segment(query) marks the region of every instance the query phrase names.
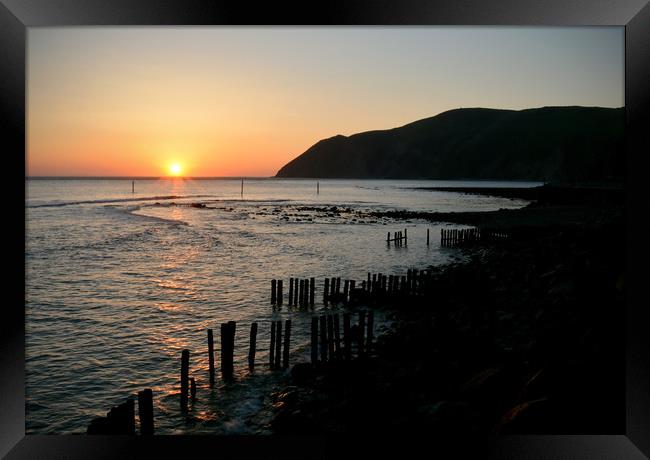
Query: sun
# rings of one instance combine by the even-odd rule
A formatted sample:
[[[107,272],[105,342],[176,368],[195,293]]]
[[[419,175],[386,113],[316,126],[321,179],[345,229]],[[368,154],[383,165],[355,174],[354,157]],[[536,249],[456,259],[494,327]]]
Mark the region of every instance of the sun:
[[[179,176],[181,174],[182,170],[182,166],[178,163],[172,163],[169,167],[169,171],[171,175],[175,176]]]

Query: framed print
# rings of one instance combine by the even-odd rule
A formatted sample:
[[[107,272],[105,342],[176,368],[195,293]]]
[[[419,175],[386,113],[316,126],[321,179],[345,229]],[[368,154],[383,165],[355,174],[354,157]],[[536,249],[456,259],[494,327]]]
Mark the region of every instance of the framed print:
[[[642,188],[648,149],[649,5],[632,0],[613,5],[589,1],[559,2],[340,2],[302,8],[264,5],[258,9],[205,1],[78,2],[1,0],[1,99],[7,181],[5,306],[1,333],[0,454],[9,458],[98,458],[187,455],[198,450],[226,455],[264,455],[321,457],[429,450],[493,458],[638,458],[649,455],[648,295],[644,287],[648,203]]]

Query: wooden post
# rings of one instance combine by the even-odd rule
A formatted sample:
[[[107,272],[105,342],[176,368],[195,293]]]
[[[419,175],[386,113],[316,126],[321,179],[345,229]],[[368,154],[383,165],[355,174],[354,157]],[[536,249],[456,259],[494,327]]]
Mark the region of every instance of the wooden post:
[[[367,334],[366,349],[366,353],[370,354],[372,346],[373,337],[374,321],[374,313],[371,309],[368,313],[367,324]]]
[[[283,349],[283,368],[288,368],[289,364],[290,339],[291,329],[291,319],[286,319],[285,322],[284,351]]]
[[[134,181],[132,181],[132,193],[134,193]]]
[[[319,195],[319,181],[317,181],[317,195]]]
[[[313,365],[316,365],[318,361],[318,319],[316,316],[312,316],[311,321],[311,361]]]
[[[387,235],[387,245],[390,246],[390,232],[388,232]]]
[[[256,344],[257,330],[258,326],[257,322],[252,322],[250,332],[249,353],[248,355],[249,369],[252,370],[254,369],[255,361],[256,348]]]
[[[282,355],[281,357],[282,337],[282,321],[278,319],[276,327],[276,341],[275,346],[276,344],[275,361],[275,368],[280,368]]]
[[[274,278],[271,282],[271,303],[274,304],[276,303],[276,281]]]
[[[344,301],[346,302],[348,301],[349,285],[349,280],[346,279],[344,283],[344,289],[343,293],[344,297]]]
[[[228,360],[228,377],[232,378],[234,371],[234,347],[236,327],[236,321],[230,321],[226,324],[228,324],[229,329]]]
[[[221,365],[222,377],[225,379],[231,378],[233,373],[233,360],[234,346],[235,324],[234,320],[227,323],[221,323]]]
[[[294,298],[293,305],[296,306],[298,305],[298,295],[299,287],[298,278],[295,278],[294,281]]]
[[[241,182],[241,196],[243,196],[244,183],[244,179],[242,177]]]
[[[125,423],[125,430],[127,435],[135,435],[135,403],[133,398],[129,397],[125,403],[125,414],[126,418]]]
[[[358,341],[358,352],[360,356],[365,355],[364,346],[364,339],[365,339],[364,335],[366,322],[365,319],[366,312],[364,310],[360,310],[359,313]]]
[[[430,242],[430,237],[429,232],[430,234],[428,227],[427,229],[427,238],[426,243],[428,247]]]
[[[371,275],[369,271],[367,274],[367,282],[366,287],[368,292],[370,292],[371,288],[370,284],[371,282]]]
[[[407,245],[407,241],[408,239],[407,234],[407,230],[405,227],[404,234],[404,241],[405,245]]]
[[[350,314],[345,312],[343,316],[344,332],[345,359],[350,361],[351,357],[351,343],[352,343],[350,335]]]
[[[336,294],[336,278],[332,277],[330,281],[330,296],[331,298],[336,299],[335,292]]]
[[[283,301],[283,280],[279,279],[281,280],[278,280],[277,289],[277,296],[276,300],[278,305],[282,305]]]
[[[356,282],[355,280],[351,280],[350,283],[350,300],[352,296],[351,292],[354,291]]]
[[[207,333],[208,349],[209,371],[209,377],[210,387],[214,386],[215,380],[214,354],[213,335],[213,330],[208,328]]]
[[[329,278],[325,278],[324,282],[324,286],[323,299],[324,303],[327,303],[328,299],[329,289]]]
[[[315,278],[313,277],[311,278],[310,279],[310,306],[312,306],[313,307],[315,303]]]
[[[275,347],[275,338],[276,321],[272,321],[271,324],[271,336],[270,340],[269,361],[270,367],[273,368],[275,360],[274,361]]]
[[[289,293],[288,305],[291,306],[292,306],[294,285],[293,278],[290,278]]]
[[[300,307],[304,306],[304,279],[300,279],[299,282],[299,290],[298,303]]]
[[[337,360],[341,360],[342,357],[341,354],[340,331],[339,314],[333,314],[333,320],[334,336],[336,356]]]
[[[192,402],[194,402],[196,398],[196,390],[197,392],[195,379],[196,378],[192,377],[190,379],[190,386],[191,396]]]
[[[154,433],[153,401],[152,390],[150,389],[146,389],[138,392],[138,410],[140,422],[140,435],[153,435]]]
[[[333,323],[333,319],[332,315],[327,315],[327,332],[328,354],[331,360],[334,358],[334,336]]]
[[[188,402],[188,389],[189,363],[190,353],[188,349],[182,349],[181,368],[181,382],[180,405],[182,411],[186,411]]]
[[[327,354],[328,349],[327,348],[327,337],[326,318],[323,314],[320,317],[320,342],[321,362],[326,362],[328,357]]]

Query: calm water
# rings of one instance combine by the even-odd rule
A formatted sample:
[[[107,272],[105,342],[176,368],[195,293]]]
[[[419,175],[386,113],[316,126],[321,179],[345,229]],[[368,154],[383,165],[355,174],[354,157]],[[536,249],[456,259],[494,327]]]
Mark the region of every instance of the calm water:
[[[367,272],[404,273],[409,268],[445,263],[457,255],[453,249],[439,247],[440,225],[367,218],[364,210],[411,209],[435,211],[491,210],[524,206],[524,201],[407,189],[422,186],[532,186],[536,183],[321,180],[319,196],[313,180],[246,180],[242,198],[240,180],[136,180],[134,194],[129,180],[27,180],[26,289],[26,433],[84,433],[89,422],[143,388],[153,388],[156,433],[267,433],[273,409],[270,396],[279,377],[266,369],[270,320],[292,318],[292,362],[307,360],[311,311],[290,310],[285,304],[278,312],[270,304],[270,278],[283,278],[286,297],[289,277],[317,277],[316,311],[322,310],[322,281],[324,277],[364,279]],[[224,386],[218,376],[214,391],[208,388],[206,328],[215,329],[215,348],[219,350],[219,323],[237,320],[235,367],[236,382]],[[187,417],[180,414],[178,401],[180,357],[183,347],[191,350],[190,373],[197,380],[198,396]],[[259,322],[257,368],[251,375],[247,368],[248,333],[251,321]],[[386,247],[386,233],[408,228],[408,247]],[[426,228],[431,228],[432,244],[426,247]],[[189,203],[205,203],[205,208],[190,207]],[[380,317],[376,328],[381,332]]]

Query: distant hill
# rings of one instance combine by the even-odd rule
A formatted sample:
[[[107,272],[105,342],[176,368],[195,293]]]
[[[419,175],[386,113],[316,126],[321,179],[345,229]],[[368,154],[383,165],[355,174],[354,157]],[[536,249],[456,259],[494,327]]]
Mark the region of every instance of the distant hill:
[[[515,111],[480,108],[456,109],[394,129],[364,132],[348,136],[338,135],[318,142],[279,170],[276,177],[432,179],[482,179],[566,181],[600,180],[612,177],[622,177],[624,170],[624,133],[625,117],[623,108],[573,107],[547,107]]]

